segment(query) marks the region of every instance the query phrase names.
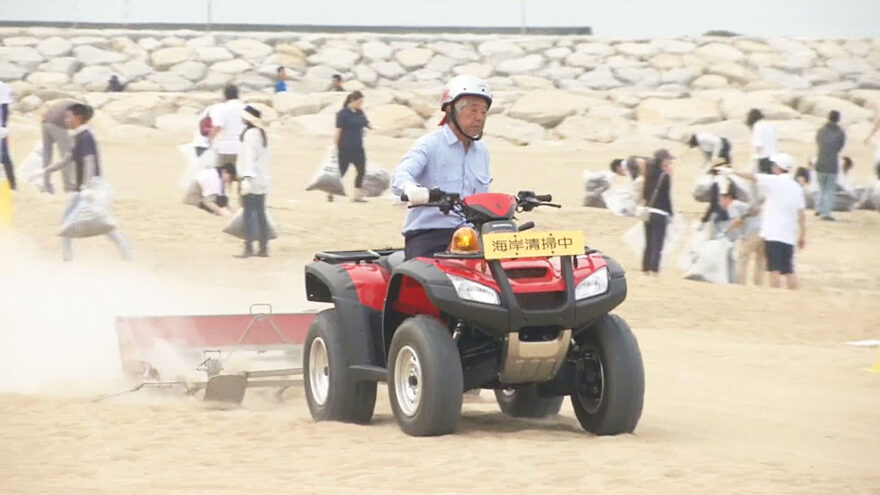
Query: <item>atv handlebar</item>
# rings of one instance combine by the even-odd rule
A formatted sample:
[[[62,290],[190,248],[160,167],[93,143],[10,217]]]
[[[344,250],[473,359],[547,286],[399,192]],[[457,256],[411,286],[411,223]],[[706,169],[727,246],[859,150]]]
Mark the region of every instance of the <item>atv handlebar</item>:
[[[445,196],[453,196],[450,194],[448,194],[438,188],[434,188],[429,190],[429,203],[435,203],[441,200]],[[403,202],[408,202],[409,200],[408,196],[404,192],[400,196],[400,200]]]

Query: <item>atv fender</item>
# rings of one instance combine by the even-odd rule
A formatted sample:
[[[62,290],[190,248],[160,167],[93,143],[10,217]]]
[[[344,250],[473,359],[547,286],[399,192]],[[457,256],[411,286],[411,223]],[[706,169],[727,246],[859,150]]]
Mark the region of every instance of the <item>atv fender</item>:
[[[335,307],[345,330],[344,351],[349,365],[374,365],[384,367],[384,353],[382,348],[381,327],[381,312],[362,301],[348,268],[344,265],[315,261],[305,267],[306,291],[307,299],[311,301],[332,303]],[[376,287],[380,292],[383,287]]]

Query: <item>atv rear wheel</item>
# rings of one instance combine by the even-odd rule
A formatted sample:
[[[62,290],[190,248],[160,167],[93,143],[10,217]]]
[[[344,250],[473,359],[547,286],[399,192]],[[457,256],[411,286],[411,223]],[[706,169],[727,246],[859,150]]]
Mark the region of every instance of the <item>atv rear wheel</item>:
[[[339,317],[335,309],[329,309],[318,313],[310,328],[304,345],[303,358],[303,378],[307,402],[313,419],[317,421],[330,420],[359,423],[369,423],[373,414],[376,398],[376,383],[368,381],[353,381],[343,347],[344,333]]]
[[[463,377],[459,353],[448,329],[436,319],[423,315],[408,318],[399,326],[392,339],[388,360],[388,391],[393,412],[402,430],[412,436],[431,436],[455,433],[460,420],[463,388]]]
[[[540,418],[557,415],[561,407],[564,397],[560,396],[554,397],[543,397],[539,395],[537,385],[532,385],[527,387],[519,389],[505,389],[495,390],[495,397],[502,412],[508,416],[520,418]]]
[[[644,368],[637,340],[625,321],[616,315],[606,315],[578,336],[578,344],[588,351],[577,363],[574,392],[571,397],[571,402],[578,420],[584,429],[598,435],[611,435],[633,432],[641,416],[644,394]]]

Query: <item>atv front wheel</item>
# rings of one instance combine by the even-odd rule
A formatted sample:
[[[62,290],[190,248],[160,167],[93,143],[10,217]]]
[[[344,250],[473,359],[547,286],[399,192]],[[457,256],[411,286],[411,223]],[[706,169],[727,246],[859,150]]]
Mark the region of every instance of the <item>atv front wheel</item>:
[[[344,332],[338,315],[335,309],[328,309],[318,313],[310,328],[304,345],[303,360],[303,378],[307,402],[313,419],[317,421],[330,420],[358,423],[369,423],[374,412],[376,397],[376,383],[369,381],[353,381],[343,347]]]
[[[637,340],[625,321],[616,315],[606,315],[577,337],[578,345],[586,348],[586,352],[577,364],[575,376],[575,390],[570,399],[578,420],[584,429],[598,435],[611,435],[633,432],[641,416],[644,394],[644,368]]]
[[[399,326],[392,339],[388,360],[388,391],[393,412],[402,430],[411,436],[431,436],[455,433],[460,420],[463,388],[463,377],[459,353],[448,329],[436,319],[422,314],[406,320]]]
[[[505,415],[518,418],[540,418],[557,415],[561,407],[564,397],[560,396],[554,397],[543,397],[539,395],[537,385],[532,385],[527,387],[519,389],[507,389],[495,390],[495,397],[501,410]]]

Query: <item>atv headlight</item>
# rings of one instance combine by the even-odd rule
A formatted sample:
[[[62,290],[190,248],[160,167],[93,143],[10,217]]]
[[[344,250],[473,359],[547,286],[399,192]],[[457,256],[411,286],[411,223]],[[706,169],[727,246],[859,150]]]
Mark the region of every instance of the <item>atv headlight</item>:
[[[500,297],[497,291],[489,287],[451,274],[447,274],[455,289],[458,295],[461,299],[485,304],[500,305]]]
[[[587,277],[576,286],[575,292],[576,300],[580,300],[606,293],[608,289],[608,274],[607,267],[603,267]]]

